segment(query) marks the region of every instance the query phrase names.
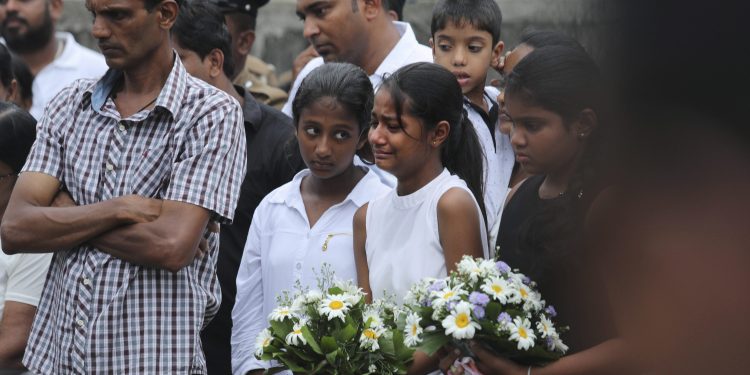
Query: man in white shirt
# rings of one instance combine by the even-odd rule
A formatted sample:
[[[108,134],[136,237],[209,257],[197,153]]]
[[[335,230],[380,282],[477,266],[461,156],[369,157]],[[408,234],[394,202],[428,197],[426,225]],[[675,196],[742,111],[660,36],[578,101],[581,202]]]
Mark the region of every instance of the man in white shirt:
[[[77,43],[71,34],[62,32],[55,33],[55,26],[62,14],[63,4],[62,0],[0,0],[0,15],[5,13],[1,29],[6,45],[26,63],[35,77],[32,87],[33,101],[30,113],[39,120],[43,114],[46,103],[61,90],[75,80],[81,78],[97,78],[103,75],[107,68],[102,55]]]
[[[297,0],[297,14],[304,22],[304,35],[311,43],[320,57],[312,59],[300,72],[293,85],[287,102],[282,111],[291,117],[291,105],[301,82],[312,70],[326,62],[347,62],[359,66],[368,74],[373,85],[377,89],[384,75],[393,72],[403,66],[416,62],[433,62],[432,51],[426,46],[419,44],[410,25],[404,22],[393,21],[384,6],[383,0],[331,0],[323,2],[318,0]]]

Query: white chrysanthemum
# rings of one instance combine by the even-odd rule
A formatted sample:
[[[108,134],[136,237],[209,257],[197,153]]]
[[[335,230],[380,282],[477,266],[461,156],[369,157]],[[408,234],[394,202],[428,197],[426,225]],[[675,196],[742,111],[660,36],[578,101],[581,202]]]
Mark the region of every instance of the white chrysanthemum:
[[[356,284],[351,280],[343,281],[339,280],[335,282],[336,287],[342,290],[343,292],[349,299],[350,304],[353,305],[357,303],[360,299],[362,295],[362,289]]]
[[[518,342],[517,348],[520,350],[527,350],[534,347],[536,337],[530,322],[527,318],[522,319],[517,316],[509,326],[511,334],[510,339]]]
[[[548,319],[545,315],[541,315],[540,320],[537,324],[536,327],[542,338],[557,336],[557,333],[551,320]]]
[[[373,373],[375,373],[377,371],[377,367],[373,364],[371,364],[368,368],[368,372]]]
[[[369,308],[364,312],[363,317],[363,322],[366,323],[369,321],[368,327],[373,327],[382,326],[383,322],[378,310],[373,308]]]
[[[273,340],[273,337],[270,330],[266,328],[266,329],[261,330],[256,338],[256,349],[255,354],[259,357],[263,355],[265,348],[269,346]]]
[[[469,277],[472,282],[476,282],[481,275],[481,271],[479,264],[473,258],[465,255],[457,265],[457,269],[460,274],[464,276]]]
[[[305,295],[305,301],[308,303],[314,303],[319,302],[323,297],[323,293],[318,290],[309,290]]]
[[[434,291],[431,293],[432,303],[432,307],[436,310],[441,308],[451,301],[458,301],[462,295],[466,295],[468,293],[461,289],[462,285],[458,285],[453,288],[449,288],[447,287],[439,291]]]
[[[379,345],[378,340],[382,334],[386,331],[384,327],[373,327],[364,329],[359,339],[360,343],[360,347],[368,349],[371,351],[379,350]]]
[[[307,305],[306,297],[303,295],[298,295],[293,301],[290,309],[294,315],[305,313],[306,308],[306,303]]]
[[[418,314],[414,313],[410,313],[406,319],[406,324],[404,332],[405,333],[405,337],[404,341],[407,346],[413,347],[419,344],[422,340],[421,336],[423,329],[420,325],[421,318]]]
[[[351,305],[349,301],[349,296],[345,294],[339,295],[329,295],[328,298],[324,298],[319,304],[318,310],[321,315],[326,315],[329,321],[335,318],[339,318],[343,321],[345,321],[345,315],[348,311]]]
[[[550,349],[554,351],[557,351],[563,354],[567,352],[569,348],[568,346],[564,344],[558,334],[556,334],[550,337],[551,348]]]
[[[504,305],[510,301],[514,300],[517,294],[517,290],[509,283],[504,279],[500,277],[495,277],[488,280],[481,286],[482,291],[483,291]]]
[[[291,332],[285,337],[285,341],[288,345],[299,346],[300,341],[304,346],[306,344],[306,340],[303,336],[302,332],[302,328],[305,324],[296,323],[293,328]]]
[[[528,286],[524,284],[519,284],[521,285],[517,285],[518,296],[520,297],[521,302],[525,303],[523,307],[525,311],[539,311],[542,307],[542,303],[539,294],[534,291]]]
[[[455,307],[449,316],[448,316],[442,321],[442,325],[446,330],[446,335],[451,335],[456,339],[471,339],[474,337],[475,331],[481,329],[480,325],[472,320],[471,316],[472,304],[461,300]]]
[[[479,263],[479,268],[481,272],[482,277],[497,277],[501,274],[495,264],[495,262],[487,259],[482,259]]]
[[[293,313],[292,309],[287,306],[279,306],[272,311],[269,315],[269,320],[278,321],[280,322],[286,319],[290,319],[292,317]]]

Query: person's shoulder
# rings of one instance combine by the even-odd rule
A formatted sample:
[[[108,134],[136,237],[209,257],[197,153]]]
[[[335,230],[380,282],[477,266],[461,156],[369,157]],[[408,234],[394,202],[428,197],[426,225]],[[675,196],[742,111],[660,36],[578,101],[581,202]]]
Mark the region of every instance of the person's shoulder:
[[[476,201],[470,192],[458,186],[452,186],[443,192],[437,202],[437,208],[438,214],[445,214],[449,215],[456,212],[470,211],[474,212],[476,205]]]
[[[273,206],[283,206],[289,197],[294,194],[299,194],[299,188],[300,184],[299,179],[300,174],[307,173],[304,171],[299,171],[292,180],[276,188],[266,195],[262,200],[259,207],[263,206],[270,209]]]
[[[291,118],[287,116],[279,110],[271,106],[256,100],[262,115],[261,123],[264,127],[267,126],[273,127],[276,132],[281,132],[285,133],[290,130],[293,131],[294,127]]]
[[[185,70],[185,85],[186,95],[181,107],[207,111],[212,111],[222,107],[231,108],[237,110],[241,110],[238,102],[227,93],[211,85],[200,79],[194,77],[190,75]]]

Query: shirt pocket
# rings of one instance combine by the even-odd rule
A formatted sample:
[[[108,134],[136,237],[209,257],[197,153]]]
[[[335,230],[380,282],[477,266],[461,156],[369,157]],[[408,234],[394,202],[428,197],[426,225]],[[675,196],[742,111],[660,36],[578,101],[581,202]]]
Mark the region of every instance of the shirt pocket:
[[[166,144],[150,148],[140,154],[140,158],[134,164],[129,185],[131,193],[142,196],[152,198],[161,198],[169,183],[172,171],[173,159],[173,150]]]

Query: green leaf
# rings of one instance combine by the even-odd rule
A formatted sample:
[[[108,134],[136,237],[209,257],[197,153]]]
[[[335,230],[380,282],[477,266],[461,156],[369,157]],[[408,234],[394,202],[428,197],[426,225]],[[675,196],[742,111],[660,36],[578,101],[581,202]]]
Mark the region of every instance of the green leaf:
[[[303,336],[312,350],[316,353],[322,355],[324,354],[317,342],[311,333],[307,326],[302,326],[301,330]]]
[[[407,363],[411,361],[413,357],[414,349],[407,347],[404,343],[404,337],[403,333],[399,330],[393,330],[393,344],[396,358],[398,361]]]
[[[337,355],[339,351],[337,350],[335,350],[331,352],[326,354],[326,358],[329,364],[330,364],[333,366],[335,366],[336,360]]]
[[[445,335],[441,332],[431,332],[424,335],[422,343],[419,345],[418,350],[423,352],[429,356],[431,356],[448,343],[450,342],[450,338]]]
[[[485,319],[493,321],[493,322],[496,321],[499,315],[502,311],[502,306],[499,302],[493,301],[487,304],[485,311]]]
[[[324,353],[330,353],[337,350],[338,349],[338,345],[336,341],[333,337],[329,336],[324,336],[321,340],[321,347]]]
[[[352,339],[357,333],[356,323],[352,322],[349,322],[349,319],[346,320],[348,324],[338,331],[334,333],[334,337],[341,343],[345,343]]]
[[[290,346],[286,348],[288,350],[294,354],[303,361],[310,362],[314,361],[316,359],[310,354],[305,352],[305,350]]]
[[[287,334],[291,332],[293,328],[293,324],[288,318],[283,321],[279,322],[274,320],[270,321],[271,330],[274,336],[281,338],[283,340]]]
[[[328,294],[335,295],[339,295],[344,293],[343,290],[338,287],[332,287],[328,289]]]

